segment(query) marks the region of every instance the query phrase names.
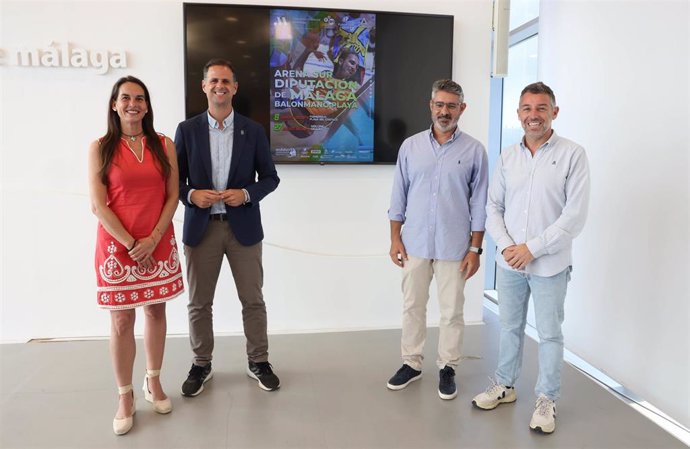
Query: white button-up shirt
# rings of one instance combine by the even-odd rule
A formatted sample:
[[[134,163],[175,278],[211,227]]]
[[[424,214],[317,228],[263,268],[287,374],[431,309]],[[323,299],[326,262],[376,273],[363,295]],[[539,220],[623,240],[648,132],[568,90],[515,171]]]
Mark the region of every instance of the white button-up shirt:
[[[512,270],[500,253],[510,245],[525,243],[535,259],[525,267],[524,272],[545,277],[555,275],[572,265],[572,241],[583,229],[586,218],[589,199],[589,174],[588,163],[584,148],[569,140],[554,134],[533,155],[523,142],[505,148],[501,153],[490,184],[486,209],[487,215],[486,228],[497,245],[497,264],[505,269]]]

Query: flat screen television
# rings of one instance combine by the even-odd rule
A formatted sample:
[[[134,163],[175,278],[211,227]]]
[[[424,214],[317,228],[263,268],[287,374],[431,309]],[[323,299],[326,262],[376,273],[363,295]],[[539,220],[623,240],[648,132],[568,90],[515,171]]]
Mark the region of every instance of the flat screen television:
[[[218,57],[231,60],[235,68],[239,89],[233,100],[234,109],[263,125],[269,138],[272,155],[276,163],[345,163],[356,164],[395,163],[400,145],[405,138],[430,126],[431,122],[428,104],[431,86],[435,80],[452,77],[453,16],[368,11],[286,7],[184,3],[185,112],[188,118],[207,110],[206,98],[200,88],[206,61]]]

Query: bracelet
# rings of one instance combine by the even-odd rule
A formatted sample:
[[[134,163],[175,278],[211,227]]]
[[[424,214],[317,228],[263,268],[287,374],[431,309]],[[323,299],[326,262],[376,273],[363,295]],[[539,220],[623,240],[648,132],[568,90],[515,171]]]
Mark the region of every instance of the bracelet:
[[[127,248],[128,253],[129,252],[132,251],[138,242],[138,241],[139,240],[135,239],[132,244],[130,248]]]

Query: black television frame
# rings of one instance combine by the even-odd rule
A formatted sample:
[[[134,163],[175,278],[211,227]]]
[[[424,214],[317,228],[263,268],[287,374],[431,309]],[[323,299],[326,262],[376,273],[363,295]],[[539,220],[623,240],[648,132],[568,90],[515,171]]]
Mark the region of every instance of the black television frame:
[[[239,90],[233,101],[234,109],[261,124],[270,140],[270,83],[267,78],[271,70],[268,63],[270,31],[265,29],[265,42],[249,42],[252,33],[258,32],[254,27],[246,30],[248,46],[266,46],[266,64],[255,63],[254,73],[257,67],[265,67],[265,73],[246,79],[252,69],[247,60],[253,57],[241,57],[242,49],[228,50],[228,42],[215,42],[216,48],[211,48],[206,55],[190,55],[190,34],[191,16],[196,14],[196,21],[201,13],[214,10],[230,12],[243,11],[246,17],[268,15],[271,9],[319,11],[341,11],[376,14],[376,78],[374,92],[374,160],[370,162],[317,162],[299,161],[293,162],[275,161],[284,164],[339,164],[354,165],[395,164],[399,147],[405,138],[429,127],[431,123],[428,105],[433,81],[443,78],[452,78],[454,17],[450,15],[407,13],[343,8],[327,8],[271,5],[249,5],[194,3],[183,3],[185,103],[185,116],[189,118],[206,110],[206,99],[201,89],[202,70],[204,63],[213,57],[221,57],[232,60],[238,74]],[[416,33],[412,31],[420,22],[427,23],[423,27],[423,32]],[[256,95],[266,99],[263,105],[255,99]],[[260,80],[266,81],[262,88]],[[239,28],[242,24],[230,25]]]

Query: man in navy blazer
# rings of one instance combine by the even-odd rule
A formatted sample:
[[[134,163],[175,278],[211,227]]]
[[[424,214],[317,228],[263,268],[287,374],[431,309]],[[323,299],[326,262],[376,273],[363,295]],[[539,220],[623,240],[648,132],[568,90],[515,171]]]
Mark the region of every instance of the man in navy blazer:
[[[260,214],[259,202],[277,187],[279,180],[270,152],[266,135],[261,125],[233,111],[232,100],[238,87],[235,71],[230,61],[214,58],[205,65],[202,89],[208,98],[208,111],[179,124],[175,136],[180,178],[180,200],[185,206],[183,237],[190,297],[188,307],[190,330],[190,341],[194,356],[192,367],[182,387],[182,395],[195,396],[203,391],[205,383],[212,378],[213,373],[211,361],[214,344],[212,308],[216,285],[224,256],[228,259],[241,303],[248,361],[247,373],[264,390],[273,391],[280,387],[280,382],[268,360],[268,344],[266,310],[262,292],[263,279],[262,248],[263,231]]]

